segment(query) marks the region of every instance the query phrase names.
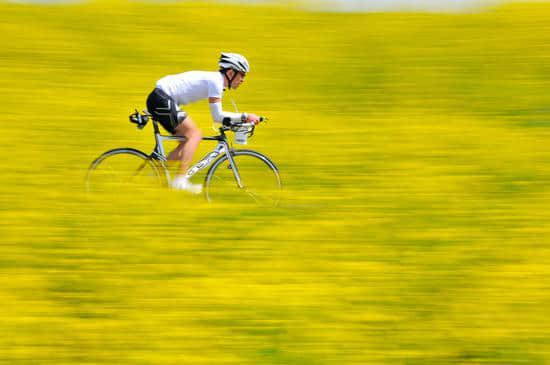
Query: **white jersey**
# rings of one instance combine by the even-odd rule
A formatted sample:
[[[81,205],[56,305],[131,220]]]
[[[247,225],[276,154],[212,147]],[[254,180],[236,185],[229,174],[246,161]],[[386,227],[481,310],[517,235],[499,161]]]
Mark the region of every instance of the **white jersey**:
[[[224,77],[221,72],[198,71],[190,71],[178,74],[165,76],[156,82],[156,87],[159,88],[175,100],[179,104],[185,105],[202,99],[211,98],[222,98],[224,87]]]

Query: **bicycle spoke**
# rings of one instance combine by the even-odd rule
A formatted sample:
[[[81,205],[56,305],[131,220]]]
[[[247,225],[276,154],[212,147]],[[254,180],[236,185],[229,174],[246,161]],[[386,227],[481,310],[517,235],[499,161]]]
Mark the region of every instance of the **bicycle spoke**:
[[[138,151],[129,149],[121,149],[110,151],[99,157],[92,165],[88,173],[87,182],[88,190],[93,191],[136,191],[140,189],[147,189],[158,186],[162,180],[158,170],[148,158],[146,155]]]
[[[264,156],[252,151],[236,151],[234,158],[239,174],[242,185],[242,188],[238,186],[233,169],[227,159],[222,160],[208,173],[206,183],[207,187],[206,191],[207,197],[210,201],[215,200],[219,200],[241,202],[250,202],[258,204],[276,205],[279,199],[280,189],[280,179],[277,171],[268,161]],[[249,197],[243,200],[242,197]]]

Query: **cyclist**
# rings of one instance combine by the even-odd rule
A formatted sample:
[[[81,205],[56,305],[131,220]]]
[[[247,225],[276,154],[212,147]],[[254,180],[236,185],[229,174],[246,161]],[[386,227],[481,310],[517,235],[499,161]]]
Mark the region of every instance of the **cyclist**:
[[[202,133],[188,114],[179,108],[179,105],[184,105],[208,98],[211,115],[214,121],[218,123],[229,124],[243,121],[257,124],[260,120],[256,114],[227,112],[222,109],[222,96],[226,88],[237,89],[243,82],[246,75],[250,69],[247,59],[242,55],[235,53],[221,53],[219,61],[219,71],[190,71],[174,75],[169,75],[158,80],[155,88],[147,98],[147,110],[170,134],[187,137],[185,141],[180,143],[167,157],[168,160],[180,161],[180,173],[172,180],[172,188],[179,190],[186,190],[193,193],[198,194],[202,191],[202,184],[192,184],[186,174],[192,161],[195,152],[202,138]]]

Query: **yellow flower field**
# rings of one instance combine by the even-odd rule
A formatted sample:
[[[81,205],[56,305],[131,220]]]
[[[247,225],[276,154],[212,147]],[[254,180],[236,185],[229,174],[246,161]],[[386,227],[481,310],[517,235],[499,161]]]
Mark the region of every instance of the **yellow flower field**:
[[[117,0],[64,5],[27,5],[1,2],[0,95],[2,102],[0,184],[0,364],[545,364],[550,362],[550,106],[550,6],[543,3],[506,5],[465,14],[409,13],[354,14],[304,11],[295,6],[215,4],[207,2],[153,3]],[[134,108],[145,109],[145,98],[161,76],[193,69],[215,70],[219,51],[243,52],[253,68],[240,90],[226,92],[224,107],[231,110],[231,98],[244,110],[270,117],[267,123],[258,127],[247,147],[268,154],[280,167],[284,190],[280,206],[262,207],[237,198],[209,204],[204,198],[162,188],[88,195],[83,182],[90,162],[107,149],[132,146],[148,153],[154,148],[151,125],[140,131],[127,121]],[[213,134],[207,103],[201,102],[185,107],[207,135]],[[214,146],[203,141],[200,156]]]

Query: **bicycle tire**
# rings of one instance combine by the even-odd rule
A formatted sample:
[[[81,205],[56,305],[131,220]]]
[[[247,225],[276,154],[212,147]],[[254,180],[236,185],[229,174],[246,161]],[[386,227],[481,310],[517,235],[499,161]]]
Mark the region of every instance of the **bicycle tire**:
[[[154,164],[150,157],[141,151],[131,148],[118,148],[107,151],[94,160],[89,167],[86,178],[86,188],[88,192],[99,191],[107,191],[114,192],[120,189],[131,190],[137,190],[154,186],[157,187],[166,182],[162,177],[158,167]]]
[[[282,186],[279,171],[275,164],[266,156],[258,152],[251,150],[232,150],[231,155],[235,161],[244,188],[239,188],[231,166],[228,157],[225,155],[216,160],[207,172],[204,185],[206,198],[209,202],[221,200],[226,201],[237,200],[242,202],[242,196],[248,196],[249,200],[264,205],[268,205],[275,206],[279,203]]]

